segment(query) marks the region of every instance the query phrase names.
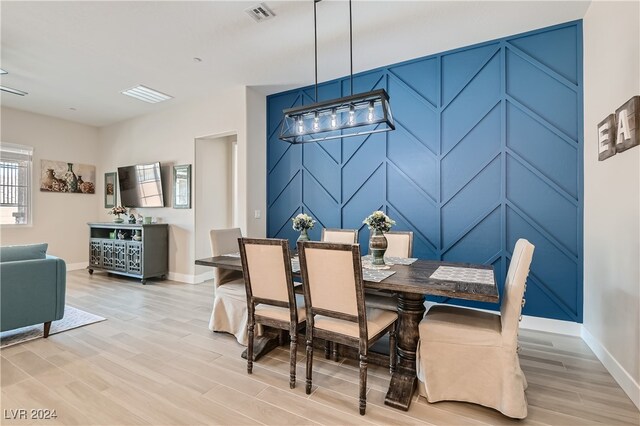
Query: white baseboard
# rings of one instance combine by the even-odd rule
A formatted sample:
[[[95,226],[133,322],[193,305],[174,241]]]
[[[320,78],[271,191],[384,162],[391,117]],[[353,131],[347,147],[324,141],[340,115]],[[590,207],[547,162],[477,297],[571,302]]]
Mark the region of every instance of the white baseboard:
[[[636,406],[640,410],[640,386],[628,372],[624,368],[611,354],[586,328],[582,327],[582,332],[581,337],[594,353],[611,375],[621,387]]]
[[[519,327],[522,329],[526,329],[553,333],[577,337],[582,337],[582,324],[574,322],[552,319],[531,316],[523,315],[522,320]]]
[[[193,284],[195,283],[195,278],[193,274],[185,274],[173,272],[169,272],[167,275],[167,279],[184,283]]]
[[[184,274],[172,272],[169,272],[167,277],[169,280],[181,282],[191,284],[198,284],[203,282],[209,280],[213,279],[213,271],[208,271],[201,274],[196,275],[192,274]]]
[[[88,264],[88,262],[81,262],[77,263],[67,263],[66,266],[66,270],[68,271],[72,271],[79,270],[87,268]]]
[[[214,279],[214,274],[212,270],[204,273],[199,274],[195,276],[195,281],[196,283],[200,283]]]

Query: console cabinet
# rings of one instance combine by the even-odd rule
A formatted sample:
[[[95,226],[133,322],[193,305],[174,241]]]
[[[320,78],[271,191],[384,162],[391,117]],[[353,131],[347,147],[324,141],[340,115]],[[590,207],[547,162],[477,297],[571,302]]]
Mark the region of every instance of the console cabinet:
[[[148,278],[157,277],[165,278],[168,273],[168,224],[131,224],[106,222],[108,223],[90,223],[89,262],[88,270],[91,275],[96,270],[138,278],[144,285]]]

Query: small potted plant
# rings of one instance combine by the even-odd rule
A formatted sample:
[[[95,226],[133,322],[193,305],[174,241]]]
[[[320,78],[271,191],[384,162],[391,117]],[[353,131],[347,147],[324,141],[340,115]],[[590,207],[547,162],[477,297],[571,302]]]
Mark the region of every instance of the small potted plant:
[[[369,250],[373,258],[372,263],[374,265],[384,265],[384,254],[387,248],[388,243],[384,233],[390,231],[393,225],[395,225],[395,221],[391,219],[382,211],[375,211],[370,215],[364,219],[363,223],[366,224],[371,232],[369,243]]]
[[[121,206],[115,206],[107,213],[112,214],[116,217],[113,220],[114,223],[123,223],[124,219],[119,216],[122,214],[126,214],[127,211],[125,207]]]
[[[313,228],[316,222],[312,217],[306,214],[302,213],[293,218],[292,219],[293,225],[293,229],[300,232],[300,236],[298,237],[297,241],[309,241],[308,230]]]

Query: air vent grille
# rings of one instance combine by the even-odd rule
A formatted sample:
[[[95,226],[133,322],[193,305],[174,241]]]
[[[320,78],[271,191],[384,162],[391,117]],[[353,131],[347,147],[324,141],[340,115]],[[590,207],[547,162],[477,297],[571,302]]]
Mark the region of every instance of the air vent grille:
[[[273,18],[275,15],[265,3],[261,3],[256,5],[245,10],[248,15],[257,22],[259,23]]]

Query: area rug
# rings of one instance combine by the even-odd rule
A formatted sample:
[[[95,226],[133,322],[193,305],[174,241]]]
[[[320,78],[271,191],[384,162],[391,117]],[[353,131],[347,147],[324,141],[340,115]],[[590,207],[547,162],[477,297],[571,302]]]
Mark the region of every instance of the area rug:
[[[64,317],[60,320],[52,322],[50,330],[50,336],[59,333],[72,329],[99,322],[104,321],[103,317],[86,312],[66,304]],[[21,343],[43,337],[43,323],[31,326],[25,327],[0,333],[0,348],[4,348]]]

